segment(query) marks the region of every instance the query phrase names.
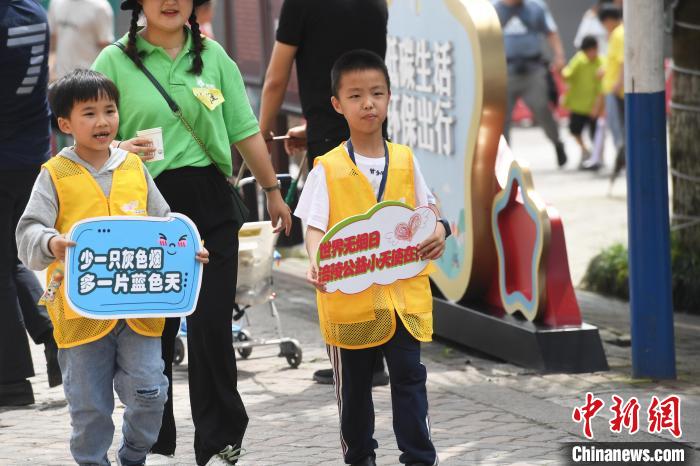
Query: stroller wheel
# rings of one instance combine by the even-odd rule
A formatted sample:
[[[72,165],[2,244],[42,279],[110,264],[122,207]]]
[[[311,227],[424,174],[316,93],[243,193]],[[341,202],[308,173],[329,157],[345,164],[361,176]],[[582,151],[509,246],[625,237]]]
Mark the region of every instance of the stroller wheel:
[[[251,341],[251,336],[248,330],[242,329],[237,333],[236,340],[240,342]],[[243,359],[247,359],[252,353],[252,348],[248,347],[249,348],[236,348],[239,354]]]
[[[180,365],[184,359],[185,355],[185,347],[181,338],[177,337],[175,340],[174,350],[173,363],[177,365]]]
[[[293,341],[289,341],[282,344],[280,349],[282,353],[285,357],[288,363],[291,368],[297,368],[302,361],[302,350],[299,344]]]

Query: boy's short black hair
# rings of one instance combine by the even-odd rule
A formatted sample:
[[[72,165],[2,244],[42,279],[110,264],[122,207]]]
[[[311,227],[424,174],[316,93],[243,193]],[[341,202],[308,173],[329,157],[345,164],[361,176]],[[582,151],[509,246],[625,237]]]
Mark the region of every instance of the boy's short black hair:
[[[381,71],[385,76],[388,90],[390,87],[390,77],[384,60],[378,55],[372,51],[361,49],[357,49],[345,53],[336,60],[331,71],[331,85],[332,95],[337,98],[341,79],[344,74],[354,71],[373,70]]]
[[[621,8],[613,4],[606,4],[601,6],[598,15],[599,21],[603,22],[609,19],[616,20],[622,20],[623,14]]]
[[[57,80],[50,85],[48,94],[50,106],[55,117],[68,118],[73,108],[76,103],[97,100],[100,98],[106,98],[113,101],[118,107],[119,101],[119,92],[115,84],[108,78],[102,74],[91,70],[77,69],[62,77]]]
[[[586,35],[582,40],[580,47],[580,50],[585,51],[586,51],[593,48],[598,48],[598,42],[596,38],[594,36],[590,35]]]

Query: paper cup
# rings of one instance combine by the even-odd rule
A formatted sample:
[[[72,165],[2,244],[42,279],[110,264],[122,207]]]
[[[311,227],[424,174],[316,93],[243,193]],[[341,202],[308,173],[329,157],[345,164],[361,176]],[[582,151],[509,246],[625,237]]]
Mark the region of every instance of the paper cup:
[[[155,148],[154,157],[147,162],[159,161],[164,159],[164,151],[162,133],[162,128],[158,127],[159,128],[154,128],[142,130],[137,131],[137,136],[146,138],[151,140],[153,145]]]

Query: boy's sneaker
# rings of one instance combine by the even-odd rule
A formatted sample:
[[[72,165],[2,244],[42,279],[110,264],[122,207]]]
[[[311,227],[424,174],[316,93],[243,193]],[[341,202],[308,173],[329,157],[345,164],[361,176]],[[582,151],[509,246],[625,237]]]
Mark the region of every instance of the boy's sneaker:
[[[116,463],[117,466],[123,466],[123,464],[119,455],[117,451],[117,454],[115,455]],[[141,464],[133,465],[131,466],[144,466],[144,463],[139,463]]]
[[[177,465],[177,463],[174,455],[165,455],[154,453],[149,453],[146,458],[145,466],[170,466]]]
[[[238,459],[245,454],[245,450],[241,448],[235,448],[228,444],[225,448],[211,458],[206,464],[206,466],[224,466],[236,464]]]
[[[579,166],[579,170],[583,170],[586,164],[591,162],[590,161],[592,156],[591,152],[587,149],[583,148],[581,152],[581,158]]]

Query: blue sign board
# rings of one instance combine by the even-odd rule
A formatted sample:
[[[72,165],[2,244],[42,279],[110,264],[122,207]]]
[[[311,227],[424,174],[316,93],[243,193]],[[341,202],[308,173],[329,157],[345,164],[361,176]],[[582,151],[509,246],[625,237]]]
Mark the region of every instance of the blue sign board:
[[[202,277],[202,264],[195,259],[195,255],[201,248],[201,239],[195,226],[190,219],[179,213],[166,218],[119,216],[90,218],[75,224],[67,237],[77,244],[67,249],[65,273],[65,290],[68,303],[73,310],[88,318],[101,319],[186,316],[193,312],[196,306]]]

